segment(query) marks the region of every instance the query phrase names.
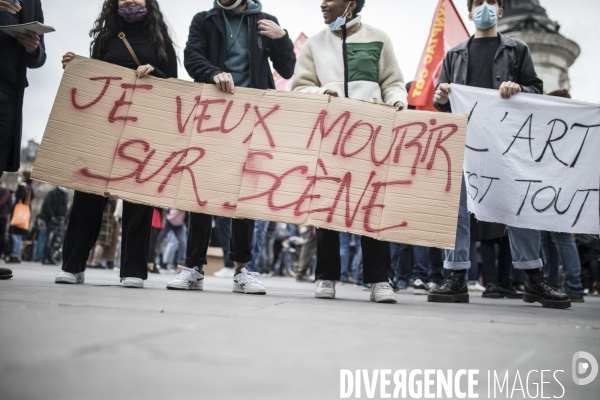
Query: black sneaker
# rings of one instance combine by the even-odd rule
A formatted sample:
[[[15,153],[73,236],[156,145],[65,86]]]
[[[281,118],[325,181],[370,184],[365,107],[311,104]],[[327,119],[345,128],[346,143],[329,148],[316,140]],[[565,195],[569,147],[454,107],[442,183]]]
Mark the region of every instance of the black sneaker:
[[[13,277],[12,272],[10,269],[2,268],[0,268],[0,279],[4,280],[9,279]]]
[[[498,285],[499,294],[502,298],[517,299],[523,299],[523,293],[516,290],[509,279],[501,279]]]
[[[453,303],[457,302],[462,303],[469,303],[469,298],[468,287],[465,273],[452,272],[450,276],[443,281],[435,288],[430,291],[428,297],[428,302],[434,302]]]
[[[486,290],[482,293],[482,297],[486,298],[490,298],[499,299],[503,297],[500,294],[498,283],[492,282],[487,285]]]
[[[524,293],[523,300],[527,303],[532,303],[539,302],[544,308],[565,309],[572,307],[568,296],[565,293],[554,287],[545,279],[541,271],[534,274],[525,274]]]
[[[416,295],[428,295],[430,291],[428,285],[418,278],[414,283],[414,289],[413,294]]]
[[[584,297],[583,293],[565,292],[571,302],[583,303],[584,301]]]

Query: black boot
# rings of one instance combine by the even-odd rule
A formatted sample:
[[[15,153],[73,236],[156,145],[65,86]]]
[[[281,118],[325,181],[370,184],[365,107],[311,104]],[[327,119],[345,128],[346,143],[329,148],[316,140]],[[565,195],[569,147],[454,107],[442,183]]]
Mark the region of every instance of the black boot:
[[[525,291],[523,299],[526,303],[532,303],[539,302],[545,308],[566,309],[571,307],[571,303],[568,296],[563,292],[558,289],[553,287],[544,277],[541,271],[532,274],[527,273],[525,275],[525,284],[524,282]]]
[[[565,294],[567,295],[571,302],[583,303],[585,301],[583,293],[567,292],[565,290]]]
[[[2,268],[0,268],[0,279],[4,280],[9,279],[13,277],[12,272],[10,269]]]
[[[485,291],[482,293],[482,297],[486,298],[490,298],[499,299],[503,297],[500,295],[500,291],[499,286],[497,282],[490,282],[487,286]]]
[[[457,302],[462,303],[469,303],[469,296],[465,270],[460,272],[453,271],[450,276],[443,281],[434,289],[429,292],[428,298],[428,302],[434,302],[453,303]]]
[[[511,280],[505,278],[500,280],[498,287],[500,296],[504,298],[517,299],[523,299],[523,293],[517,292],[513,285]]]

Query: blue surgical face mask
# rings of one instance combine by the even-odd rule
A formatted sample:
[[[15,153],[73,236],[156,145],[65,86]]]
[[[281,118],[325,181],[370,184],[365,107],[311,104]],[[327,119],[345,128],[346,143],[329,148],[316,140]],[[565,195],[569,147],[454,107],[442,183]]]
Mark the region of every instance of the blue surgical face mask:
[[[486,30],[493,27],[497,23],[498,19],[497,12],[496,8],[491,6],[487,3],[484,3],[474,11],[473,16],[473,20],[476,27],[483,30]]]
[[[329,24],[329,28],[332,32],[338,29],[346,23],[346,16],[348,11],[349,5],[348,5],[342,16],[338,17],[334,23]]]

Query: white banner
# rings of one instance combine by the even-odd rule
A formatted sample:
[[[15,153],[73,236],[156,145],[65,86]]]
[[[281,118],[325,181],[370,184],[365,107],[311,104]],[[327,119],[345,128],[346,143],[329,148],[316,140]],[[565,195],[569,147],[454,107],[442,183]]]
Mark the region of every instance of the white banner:
[[[509,100],[501,98],[498,91],[452,85],[450,99],[453,113],[469,115],[464,167],[464,171],[468,194],[468,208],[479,220],[506,224],[511,226],[561,232],[599,234],[600,120],[600,105],[549,96],[520,93]]]

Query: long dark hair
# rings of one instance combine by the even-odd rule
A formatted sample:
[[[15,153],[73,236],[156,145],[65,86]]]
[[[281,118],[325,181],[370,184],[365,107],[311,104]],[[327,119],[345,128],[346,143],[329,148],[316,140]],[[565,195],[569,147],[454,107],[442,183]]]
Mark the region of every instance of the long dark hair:
[[[89,34],[92,39],[90,47],[90,53],[101,54],[107,39],[118,34],[122,29],[123,20],[118,14],[118,0],[105,0],[101,12]],[[143,23],[144,29],[160,59],[168,62],[168,57],[166,53],[166,43],[172,43],[170,36],[169,29],[160,10],[157,0],[146,0],[146,5],[148,13]]]

